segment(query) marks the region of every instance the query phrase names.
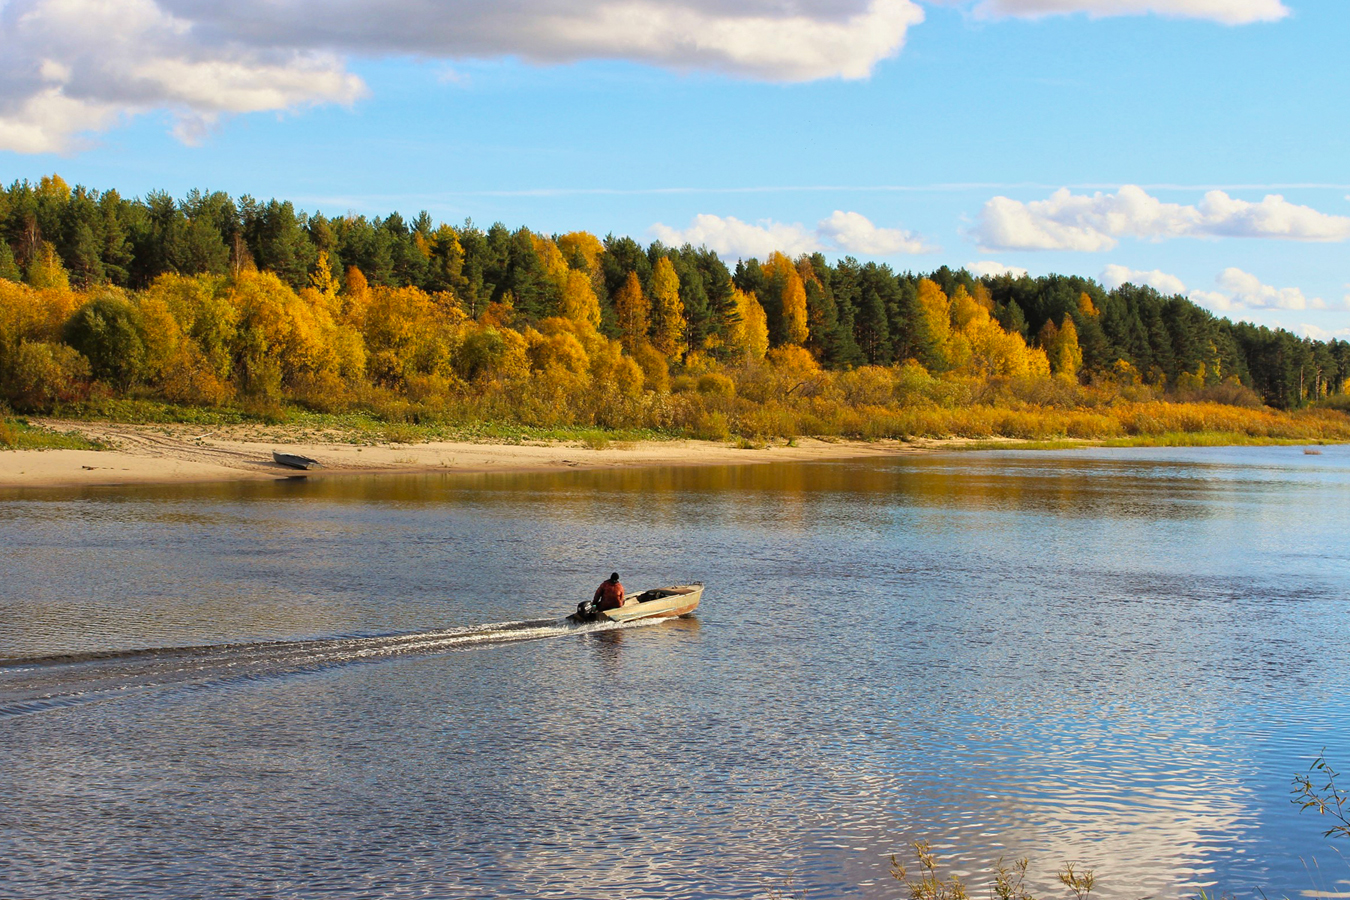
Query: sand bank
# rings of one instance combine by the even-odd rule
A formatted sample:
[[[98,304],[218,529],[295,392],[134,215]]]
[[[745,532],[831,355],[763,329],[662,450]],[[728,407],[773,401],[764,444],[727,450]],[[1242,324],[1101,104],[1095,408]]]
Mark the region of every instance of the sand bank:
[[[616,443],[598,449],[576,442],[533,442],[506,444],[440,441],[426,443],[357,445],[336,435],[305,433],[279,426],[233,426],[217,429],[180,425],[133,425],[49,420],[33,422],[60,431],[75,431],[112,447],[101,451],[67,450],[0,451],[0,487],[53,487],[275,479],[296,473],[272,461],[273,449],[319,460],[323,468],[310,471],[313,478],[349,474],[443,472],[510,472],[662,466],[712,465],[855,458],[894,455],[960,446],[964,441],[860,442],[802,439],[795,444],[745,449],[722,443],[686,440]]]

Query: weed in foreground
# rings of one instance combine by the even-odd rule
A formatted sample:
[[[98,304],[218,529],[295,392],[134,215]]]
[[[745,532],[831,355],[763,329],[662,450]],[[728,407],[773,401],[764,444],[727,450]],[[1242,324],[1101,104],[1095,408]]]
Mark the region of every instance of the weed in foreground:
[[[944,880],[938,872],[938,858],[927,841],[918,841],[911,845],[919,863],[918,871],[912,874],[895,856],[891,856],[891,875],[908,888],[911,900],[970,900],[970,893],[962,880],[953,874]],[[995,866],[993,883],[990,887],[990,895],[997,900],[1036,900],[1024,885],[1030,861],[1024,858],[1008,865],[1001,858]],[[1093,869],[1079,870],[1077,863],[1066,863],[1059,871],[1058,878],[1077,900],[1086,900],[1096,885]]]
[[[1320,815],[1330,815],[1335,823],[1323,833],[1325,837],[1350,837],[1350,812],[1346,809],[1350,801],[1350,795],[1340,789],[1336,781],[1340,774],[1325,761],[1325,749],[1310,766],[1308,774],[1296,776],[1293,780],[1293,803],[1299,806],[1301,811],[1315,808]]]

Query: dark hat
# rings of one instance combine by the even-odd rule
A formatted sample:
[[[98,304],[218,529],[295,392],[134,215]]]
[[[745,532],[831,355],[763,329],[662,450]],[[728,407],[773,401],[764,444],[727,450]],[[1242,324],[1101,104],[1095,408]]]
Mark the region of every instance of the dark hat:
[[[610,580],[617,582],[619,579],[619,575],[616,571],[610,575]]]

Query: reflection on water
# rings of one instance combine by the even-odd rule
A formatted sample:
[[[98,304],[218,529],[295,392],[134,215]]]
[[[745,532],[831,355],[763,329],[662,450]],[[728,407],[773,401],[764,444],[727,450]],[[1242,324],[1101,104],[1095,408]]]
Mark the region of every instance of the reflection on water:
[[[0,494],[0,715],[0,896],[381,896],[898,897],[887,855],[925,837],[968,873],[1002,856],[1031,855],[1043,889],[1065,859],[1098,867],[1100,897],[1185,896],[1206,885],[1246,894],[1337,890],[1350,868],[1288,802],[1289,778],[1325,745],[1330,759],[1350,760],[1345,635],[1350,632],[1350,452],[1259,449],[955,455],[880,461],[525,475],[326,478],[270,483]],[[698,619],[579,635],[553,624],[615,567],[632,588],[702,579],[710,585]]]

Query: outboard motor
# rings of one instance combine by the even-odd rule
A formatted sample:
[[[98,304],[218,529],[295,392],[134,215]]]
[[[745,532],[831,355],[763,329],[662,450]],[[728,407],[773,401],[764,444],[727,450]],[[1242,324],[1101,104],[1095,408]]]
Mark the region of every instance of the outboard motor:
[[[585,623],[594,621],[599,618],[599,602],[593,599],[578,604],[576,613],[568,617],[569,620],[578,623]]]

